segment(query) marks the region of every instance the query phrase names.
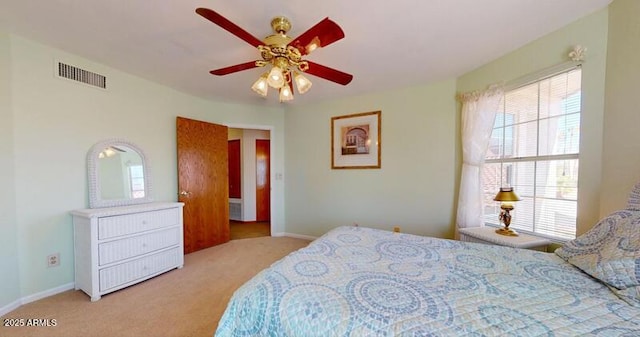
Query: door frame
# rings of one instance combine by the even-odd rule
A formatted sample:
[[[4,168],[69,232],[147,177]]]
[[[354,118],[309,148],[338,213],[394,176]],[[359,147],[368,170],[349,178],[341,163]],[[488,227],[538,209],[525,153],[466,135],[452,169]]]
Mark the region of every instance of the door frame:
[[[271,183],[271,187],[269,195],[271,201],[270,206],[270,230],[271,236],[276,236],[280,233],[284,233],[284,229],[280,232],[276,233],[274,229],[274,214],[276,214],[274,211],[274,204],[279,203],[280,205],[284,205],[284,193],[282,198],[276,199],[274,198],[273,187],[273,182],[276,181],[275,177],[275,173],[273,169],[273,160],[270,160],[269,167],[269,176]],[[271,125],[257,125],[249,124],[227,123],[221,123],[229,128],[242,129],[249,129],[269,131],[270,147],[269,146],[270,152],[272,154],[274,153],[274,131],[275,127]],[[281,219],[282,223],[284,224],[284,219]],[[271,154],[271,159],[273,157]]]

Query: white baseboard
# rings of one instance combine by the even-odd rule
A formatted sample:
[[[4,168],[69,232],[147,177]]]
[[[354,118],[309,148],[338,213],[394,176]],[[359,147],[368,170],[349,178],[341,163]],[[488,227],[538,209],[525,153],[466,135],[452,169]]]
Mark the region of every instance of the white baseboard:
[[[299,234],[283,232],[279,232],[281,233],[274,233],[270,236],[277,237],[290,237],[295,238],[308,240],[312,241],[316,239],[317,239],[317,237]]]
[[[3,316],[8,313],[16,309],[22,305],[23,304],[21,300],[22,299],[19,299],[15,301],[6,305],[6,306],[0,308],[0,316]]]
[[[1,308],[0,309],[0,317],[16,309],[22,305],[29,303],[51,296],[61,293],[68,290],[74,289],[75,283],[71,282],[71,283],[66,284],[37,293],[23,297]]]
[[[63,292],[69,290],[74,289],[75,284],[76,283],[72,282],[34,294],[26,296],[22,298],[22,304],[25,304],[36,301],[40,299],[55,295]]]

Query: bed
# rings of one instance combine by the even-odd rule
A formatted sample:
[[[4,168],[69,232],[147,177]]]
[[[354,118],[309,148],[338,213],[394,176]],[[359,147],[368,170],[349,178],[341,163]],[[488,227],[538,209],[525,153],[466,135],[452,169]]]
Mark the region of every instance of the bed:
[[[301,250],[292,253],[261,272],[237,290],[232,297],[219,323],[215,336],[608,336],[640,336],[640,209],[624,209],[602,219],[591,231],[551,253],[404,234],[362,227],[341,227],[333,229]]]

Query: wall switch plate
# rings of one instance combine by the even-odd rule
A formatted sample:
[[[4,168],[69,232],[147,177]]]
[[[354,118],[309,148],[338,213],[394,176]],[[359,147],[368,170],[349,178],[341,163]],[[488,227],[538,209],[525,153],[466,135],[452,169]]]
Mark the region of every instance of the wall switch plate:
[[[50,267],[55,267],[60,265],[60,257],[59,253],[53,253],[55,254],[48,255],[47,258],[47,266]]]

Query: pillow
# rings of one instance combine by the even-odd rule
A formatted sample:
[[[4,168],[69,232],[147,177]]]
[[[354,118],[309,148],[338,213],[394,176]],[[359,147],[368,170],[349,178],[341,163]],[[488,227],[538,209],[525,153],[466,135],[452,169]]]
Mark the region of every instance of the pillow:
[[[555,251],[557,255],[597,279],[601,281],[611,288],[615,294],[632,305],[640,307],[640,211],[632,210],[624,210],[615,212],[599,221],[591,230],[577,238],[566,243],[560,248]]]
[[[626,209],[631,210],[640,210],[640,183],[637,183],[633,188],[628,199]]]

